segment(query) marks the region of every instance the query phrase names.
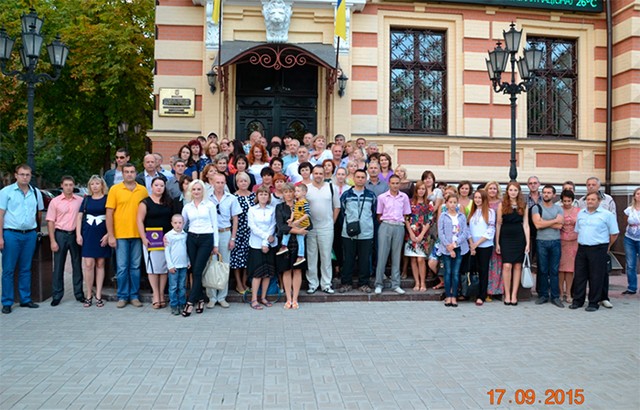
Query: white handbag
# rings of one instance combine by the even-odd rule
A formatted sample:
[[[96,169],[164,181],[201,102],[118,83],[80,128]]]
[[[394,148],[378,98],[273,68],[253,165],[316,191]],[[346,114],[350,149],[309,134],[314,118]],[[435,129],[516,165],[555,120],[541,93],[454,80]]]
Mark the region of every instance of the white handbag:
[[[522,267],[521,284],[523,288],[532,288],[534,284],[529,255],[528,253],[525,253],[524,261],[523,262]]]
[[[218,253],[215,258],[212,254],[208,261],[202,276],[202,287],[220,290],[224,289],[228,282],[229,278],[230,264],[222,262],[221,255]]]

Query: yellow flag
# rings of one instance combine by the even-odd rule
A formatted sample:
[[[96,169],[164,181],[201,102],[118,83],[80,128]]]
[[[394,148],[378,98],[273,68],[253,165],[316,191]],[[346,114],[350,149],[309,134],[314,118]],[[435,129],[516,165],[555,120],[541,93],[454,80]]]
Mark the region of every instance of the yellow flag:
[[[335,35],[340,37],[346,41],[346,0],[337,0],[336,12],[335,25]]]
[[[222,0],[214,0],[213,5],[212,20],[214,24],[219,24],[220,18],[221,6]]]

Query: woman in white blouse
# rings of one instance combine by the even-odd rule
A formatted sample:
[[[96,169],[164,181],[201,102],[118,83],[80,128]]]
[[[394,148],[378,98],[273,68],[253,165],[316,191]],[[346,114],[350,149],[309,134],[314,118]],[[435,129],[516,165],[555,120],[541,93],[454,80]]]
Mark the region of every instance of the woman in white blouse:
[[[475,256],[476,266],[479,276],[479,294],[475,305],[482,306],[487,296],[489,264],[493,250],[496,222],[496,214],[494,210],[489,207],[489,199],[485,190],[477,190],[473,196],[473,201],[470,212],[469,225],[471,236],[469,241],[471,255]]]
[[[182,213],[185,228],[188,232],[187,243],[187,251],[193,272],[193,281],[189,299],[182,312],[182,316],[186,317],[190,316],[197,302],[196,313],[202,313],[204,309],[204,294],[202,286],[202,275],[210,255],[218,253],[217,246],[219,242],[218,236],[217,213],[215,205],[205,195],[205,185],[202,180],[196,179],[190,183],[187,192],[187,202],[184,207]]]
[[[266,298],[270,280],[275,274],[275,265],[274,254],[272,250],[277,244],[275,237],[275,229],[276,225],[275,214],[275,207],[270,206],[271,194],[268,187],[259,187],[256,193],[256,204],[248,210],[248,226],[251,232],[249,240],[249,252],[247,266],[248,271],[252,277],[252,295],[251,308],[258,310],[263,310],[262,306],[271,307],[272,305]],[[261,292],[260,302],[258,302],[258,293]]]

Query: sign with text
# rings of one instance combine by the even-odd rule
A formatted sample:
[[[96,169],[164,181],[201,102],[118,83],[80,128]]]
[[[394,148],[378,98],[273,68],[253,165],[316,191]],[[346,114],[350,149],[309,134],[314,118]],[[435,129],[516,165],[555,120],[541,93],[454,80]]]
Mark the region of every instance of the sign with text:
[[[195,117],[195,89],[189,88],[185,89],[167,88],[159,88],[159,95],[160,102],[159,107],[159,116],[182,117]]]
[[[543,9],[551,11],[568,11],[581,12],[598,13],[603,11],[603,6],[604,0],[438,0],[439,3],[463,3],[487,6],[500,6]],[[430,4],[435,1],[428,0]]]

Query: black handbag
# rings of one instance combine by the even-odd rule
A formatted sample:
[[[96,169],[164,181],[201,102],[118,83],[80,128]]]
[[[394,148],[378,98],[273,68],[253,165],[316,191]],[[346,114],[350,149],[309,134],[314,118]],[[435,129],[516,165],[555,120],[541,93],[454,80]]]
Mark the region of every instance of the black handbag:
[[[361,217],[364,205],[366,201],[365,195],[364,191],[362,195],[363,199],[363,200],[359,210],[358,219],[357,221],[350,222],[346,222],[346,232],[348,236],[354,238],[352,237],[358,236],[361,232],[360,223],[359,221]],[[346,216],[345,219],[346,220]]]
[[[476,268],[474,263],[471,263],[471,260],[476,258],[472,256],[469,256],[469,268],[466,273],[460,274],[460,295],[464,297],[468,300],[477,298],[480,292],[479,279],[479,275]]]

